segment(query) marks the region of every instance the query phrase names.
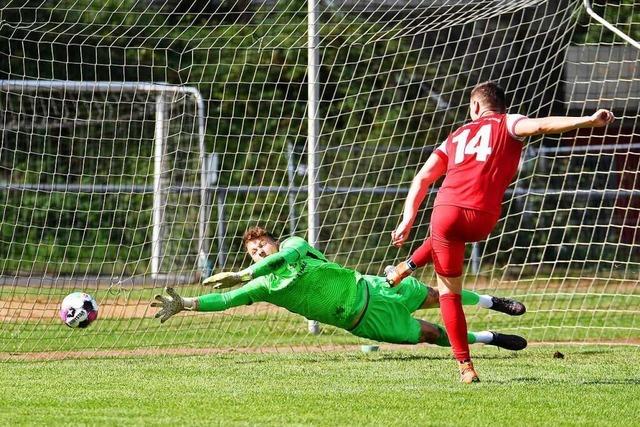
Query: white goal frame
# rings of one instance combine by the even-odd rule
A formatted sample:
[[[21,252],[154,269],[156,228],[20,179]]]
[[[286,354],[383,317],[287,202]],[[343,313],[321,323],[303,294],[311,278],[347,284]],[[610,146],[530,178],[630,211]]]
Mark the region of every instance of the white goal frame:
[[[193,96],[196,102],[196,110],[198,125],[198,135],[200,170],[200,186],[191,190],[200,192],[200,203],[198,219],[198,253],[201,259],[207,259],[209,250],[206,237],[207,207],[207,167],[205,145],[205,115],[203,98],[200,92],[194,87],[165,84],[100,81],[95,82],[60,80],[0,80],[0,90],[25,93],[34,92],[41,89],[48,89],[73,93],[86,92],[90,93],[119,91],[123,92],[155,94],[154,171],[152,221],[151,275],[153,279],[159,278],[162,255],[162,232],[163,226],[161,181],[162,167],[162,156],[166,142],[166,105],[165,94],[183,94]],[[63,187],[68,190],[94,190],[94,186],[83,184]],[[37,189],[44,190],[57,188],[61,185],[43,185],[37,184]],[[4,189],[23,189],[25,185],[5,184]]]

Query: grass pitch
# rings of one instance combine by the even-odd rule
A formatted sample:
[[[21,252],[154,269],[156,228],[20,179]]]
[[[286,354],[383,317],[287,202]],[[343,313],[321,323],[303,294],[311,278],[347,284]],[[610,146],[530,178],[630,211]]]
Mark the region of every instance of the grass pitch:
[[[184,357],[166,356],[33,362],[5,362],[0,371],[0,425],[28,424],[57,425],[73,423],[92,425],[181,425],[185,424],[260,425],[555,425],[637,425],[640,411],[640,352],[637,347],[585,347],[559,346],[535,347],[516,354],[485,347],[475,349],[476,364],[483,382],[469,387],[458,383],[454,364],[447,349],[421,347],[414,351],[383,351],[366,355],[358,352],[336,352],[308,354],[224,354]],[[564,353],[565,359],[552,358],[556,349]]]
[[[0,358],[0,425],[59,425],[72,423],[90,425],[436,425],[440,426],[493,425],[638,425],[640,406],[640,348],[637,339],[640,294],[637,288],[609,290],[605,287],[553,291],[532,289],[516,295],[528,305],[528,314],[515,318],[473,307],[465,309],[471,330],[491,329],[522,334],[531,341],[626,342],[630,346],[535,346],[517,354],[485,346],[474,346],[472,350],[483,383],[470,386],[460,384],[449,350],[427,346],[389,350],[367,355],[348,349],[364,341],[324,324],[322,336],[309,336],[304,319],[281,310],[269,311],[261,304],[225,313],[180,315],[161,326],[152,316],[155,311],[147,308],[155,290],[145,289],[114,295],[105,291],[93,293],[100,302],[111,299],[111,306],[104,304],[98,321],[85,330],[66,329],[57,317],[57,305],[69,289],[0,288],[0,301],[18,303],[5,310],[0,336]],[[213,349],[246,349],[248,353],[224,353],[195,356],[152,355],[126,358],[101,358],[43,361],[25,360],[35,353],[125,350],[162,351],[176,349]],[[263,348],[288,347],[311,351],[291,354],[259,353]],[[416,316],[439,323],[438,310],[423,310]],[[135,311],[125,316],[115,310],[133,305]],[[202,293],[202,288],[184,289],[186,296]],[[552,358],[557,349],[567,356],[563,359]]]

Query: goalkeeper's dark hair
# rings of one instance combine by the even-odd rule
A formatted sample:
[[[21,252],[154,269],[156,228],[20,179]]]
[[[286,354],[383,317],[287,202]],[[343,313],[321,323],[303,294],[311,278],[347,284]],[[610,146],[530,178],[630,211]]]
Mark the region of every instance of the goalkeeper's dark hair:
[[[246,247],[247,242],[259,238],[263,237],[267,237],[271,239],[275,242],[277,242],[277,240],[270,232],[263,228],[259,226],[255,226],[247,229],[243,235],[243,243]]]
[[[480,83],[475,86],[471,92],[470,97],[478,100],[483,105],[499,111],[503,113],[507,111],[507,103],[504,89],[494,81],[487,81],[486,82]]]

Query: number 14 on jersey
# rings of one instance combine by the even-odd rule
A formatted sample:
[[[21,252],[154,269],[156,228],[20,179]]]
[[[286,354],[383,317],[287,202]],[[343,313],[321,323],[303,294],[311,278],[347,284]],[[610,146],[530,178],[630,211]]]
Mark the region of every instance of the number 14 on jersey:
[[[483,125],[478,131],[471,140],[467,141],[470,133],[470,129],[466,129],[452,139],[452,141],[456,146],[455,158],[454,159],[455,164],[461,163],[464,159],[465,155],[475,155],[477,161],[485,162],[491,153],[490,141],[491,133],[491,125]]]

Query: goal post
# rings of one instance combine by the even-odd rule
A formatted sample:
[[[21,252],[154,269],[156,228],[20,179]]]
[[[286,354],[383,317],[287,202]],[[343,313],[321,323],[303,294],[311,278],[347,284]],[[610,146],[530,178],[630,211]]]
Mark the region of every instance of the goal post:
[[[640,42],[634,39],[630,36],[626,34],[601,16],[594,12],[590,0],[583,0],[585,9],[588,14],[591,17],[610,31],[625,42],[637,49],[640,50]],[[633,6],[630,2],[626,6]]]
[[[197,253],[199,258],[209,258],[206,234],[208,217],[207,200],[207,168],[205,142],[205,111],[202,96],[195,87],[148,83],[60,81],[50,80],[0,80],[0,90],[6,94],[4,100],[6,111],[3,131],[16,131],[16,147],[19,147],[20,133],[26,131],[24,122],[33,123],[40,119],[46,129],[53,120],[60,126],[66,121],[72,122],[71,126],[75,127],[98,120],[121,122],[123,118],[107,116],[108,102],[123,102],[121,98],[131,95],[131,112],[139,108],[138,115],[123,120],[147,121],[147,105],[154,105],[150,112],[153,116],[154,132],[152,140],[153,150],[153,181],[151,186],[132,182],[130,186],[118,184],[92,184],[56,183],[2,182],[2,189],[8,191],[55,191],[88,193],[152,193],[151,224],[152,231],[150,256],[148,273],[151,279],[167,279],[167,275],[176,276],[170,271],[162,271],[164,212],[167,206],[166,193],[174,191],[199,193],[199,203],[197,218]],[[178,188],[166,180],[167,171],[163,165],[167,160],[167,146],[171,108],[167,104],[178,101],[176,97],[192,97],[194,105],[192,130],[195,141],[194,147],[189,140],[189,150],[196,153],[198,159],[189,166],[195,165],[199,171],[199,182],[195,179],[187,183],[181,182]],[[104,112],[100,118],[83,117],[80,111],[64,111],[65,103],[75,104],[76,108],[87,108],[91,110],[94,104],[103,104]],[[47,102],[47,117],[38,117],[38,110],[24,106],[30,103],[21,97],[31,98],[32,103]],[[108,281],[130,279],[126,271],[111,271]],[[195,280],[191,275],[195,272],[190,269],[179,281],[190,283]],[[119,136],[115,134],[110,139],[127,138],[130,135]],[[104,94],[105,98],[95,99],[94,94]],[[145,138],[142,134],[139,143],[146,143]],[[16,104],[12,104],[12,98],[19,98]],[[97,137],[87,134],[86,140]],[[33,278],[37,280],[37,272],[33,271]],[[104,136],[98,131],[98,139]],[[73,282],[73,278],[62,278]],[[144,99],[134,100],[141,95]],[[184,109],[177,114],[185,114]],[[175,277],[168,283],[174,283]]]

